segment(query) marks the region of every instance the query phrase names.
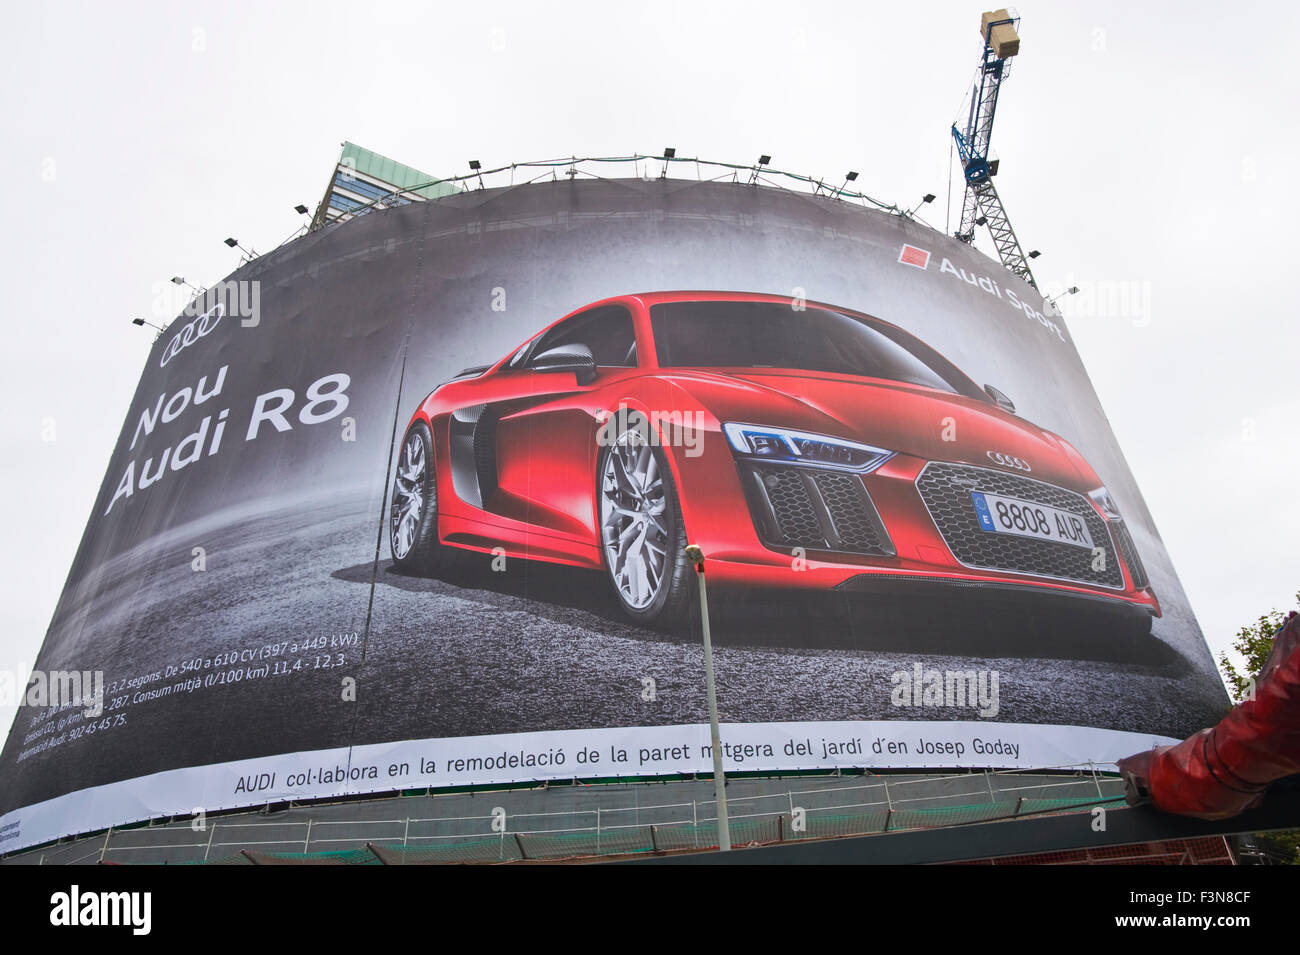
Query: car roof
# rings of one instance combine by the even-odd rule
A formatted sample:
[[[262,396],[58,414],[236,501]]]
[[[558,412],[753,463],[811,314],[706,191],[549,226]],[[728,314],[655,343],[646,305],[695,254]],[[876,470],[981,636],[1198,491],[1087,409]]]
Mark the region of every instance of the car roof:
[[[717,290],[663,290],[658,291],[632,294],[626,297],[638,298],[647,306],[669,302],[714,301],[789,303],[793,296],[763,293]]]

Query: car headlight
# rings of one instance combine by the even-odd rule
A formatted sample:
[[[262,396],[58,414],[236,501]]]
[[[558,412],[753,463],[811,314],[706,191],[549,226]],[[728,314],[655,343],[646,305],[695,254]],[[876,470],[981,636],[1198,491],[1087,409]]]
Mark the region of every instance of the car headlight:
[[[1089,498],[1098,505],[1107,518],[1117,520],[1122,519],[1117,507],[1113,499],[1108,490],[1104,487],[1100,487],[1088,493]]]
[[[750,458],[841,468],[864,471],[874,469],[893,456],[894,452],[868,445],[833,437],[781,428],[727,422],[723,427],[730,444],[738,454]]]

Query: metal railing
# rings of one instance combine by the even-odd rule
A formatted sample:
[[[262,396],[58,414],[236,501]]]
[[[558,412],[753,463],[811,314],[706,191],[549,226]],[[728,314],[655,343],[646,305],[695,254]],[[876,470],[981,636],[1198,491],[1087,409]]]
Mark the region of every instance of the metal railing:
[[[414,196],[419,190],[442,184],[473,185],[478,189],[524,185],[546,180],[559,181],[561,173],[568,179],[584,178],[603,179],[599,171],[606,167],[624,168],[631,163],[634,178],[650,179],[669,178],[668,169],[674,166],[693,167],[696,182],[728,181],[796,191],[838,199],[847,199],[900,215],[915,217],[915,212],[880,200],[848,186],[852,180],[845,177],[840,185],[835,184],[837,177],[817,177],[773,168],[767,163],[744,164],[690,157],[634,153],[622,156],[562,157],[513,163],[419,183],[377,198],[350,212],[354,216],[400,199],[437,202],[462,193],[430,197]]]
[[[504,862],[707,849],[718,844],[711,779],[657,783],[584,785],[406,797],[351,803],[304,805],[273,813],[246,813],[117,829],[23,854],[12,860],[70,864],[103,862],[336,861],[379,862],[371,845],[387,854],[386,862]],[[1026,771],[991,771],[936,775],[844,777],[836,776],[736,780],[728,787],[735,846],[964,825],[1123,804],[1123,781],[1090,767],[1062,776]],[[589,804],[555,808],[555,801]],[[650,803],[640,801],[648,794],[659,796]]]

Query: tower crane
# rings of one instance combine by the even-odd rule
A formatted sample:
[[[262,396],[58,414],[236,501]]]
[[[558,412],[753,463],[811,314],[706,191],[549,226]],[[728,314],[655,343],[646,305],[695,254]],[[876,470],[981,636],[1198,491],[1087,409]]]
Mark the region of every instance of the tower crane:
[[[1018,18],[1002,9],[982,14],[981,25],[983,48],[965,129],[953,125],[952,132],[959,155],[966,185],[960,225],[954,237],[967,243],[973,242],[975,227],[986,225],[1004,266],[1037,290],[1036,283],[1029,266],[1029,259],[1038,253],[1026,255],[1010,223],[992,180],[998,170],[998,160],[989,158],[989,146],[1000,87],[1009,73],[1010,59],[1019,53]]]

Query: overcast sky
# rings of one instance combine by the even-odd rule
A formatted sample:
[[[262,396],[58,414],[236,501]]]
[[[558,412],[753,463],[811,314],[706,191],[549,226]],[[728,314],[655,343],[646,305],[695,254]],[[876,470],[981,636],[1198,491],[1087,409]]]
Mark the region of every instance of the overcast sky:
[[[288,4],[209,3],[23,4],[8,8],[0,123],[9,225],[0,237],[6,336],[0,355],[0,500],[5,530],[0,559],[0,668],[30,667],[40,645],[147,354],[152,332],[130,325],[132,315],[166,321],[166,280],[176,274],[209,286],[238,264],[224,237],[267,251],[300,225],[294,204],[316,205],[345,138],[437,175],[460,174],[474,157],[486,166],[563,155],[617,155],[676,147],[679,155],[745,162],[769,152],[776,167],[835,179],[854,168],[866,193],[901,204],[939,194],[922,215],[942,230],[950,179],[950,130],[977,61],[980,5],[968,2],[782,4],[661,0],[652,3]],[[1080,286],[1085,292],[1063,304],[1086,365],[1216,656],[1238,628],[1268,610],[1294,605],[1300,520],[1294,237],[1297,230],[1297,8],[1294,4],[1129,3],[1023,4],[1022,51],[1002,92],[992,145],[1003,162],[997,185],[1025,247],[1043,250],[1034,267],[1042,287]],[[1121,315],[1092,293],[1132,289]]]

